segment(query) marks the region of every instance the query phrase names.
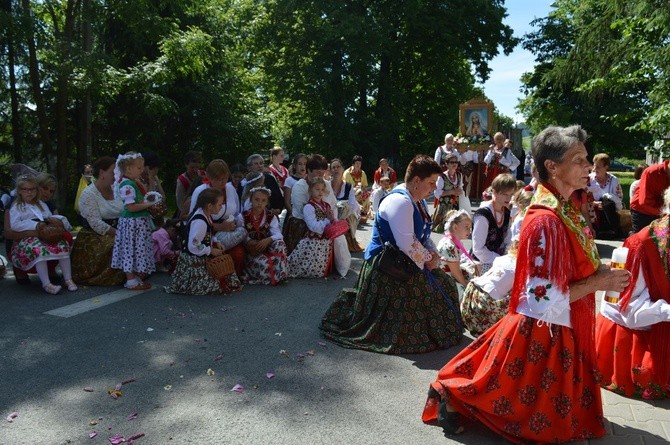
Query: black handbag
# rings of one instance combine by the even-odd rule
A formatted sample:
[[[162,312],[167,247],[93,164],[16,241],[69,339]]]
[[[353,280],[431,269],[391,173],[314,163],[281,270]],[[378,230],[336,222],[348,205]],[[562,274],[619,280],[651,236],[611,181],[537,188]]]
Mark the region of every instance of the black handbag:
[[[408,281],[412,276],[421,271],[414,261],[412,260],[396,246],[388,242],[384,242],[381,233],[381,229],[378,223],[379,216],[377,214],[375,221],[380,239],[383,243],[383,250],[378,254],[379,258],[375,264],[375,268],[379,271],[390,276],[399,281]]]

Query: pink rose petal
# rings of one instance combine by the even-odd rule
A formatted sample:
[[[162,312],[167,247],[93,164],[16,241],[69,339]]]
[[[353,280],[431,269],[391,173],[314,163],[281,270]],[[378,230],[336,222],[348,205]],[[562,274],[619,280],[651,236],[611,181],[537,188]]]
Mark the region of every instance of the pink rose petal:
[[[91,431],[93,432],[89,433],[89,437],[92,439],[96,437],[99,434],[95,431]]]
[[[128,439],[128,441],[136,440],[145,436],[145,433],[135,433],[135,434],[130,436]]]
[[[223,357],[224,359],[223,354],[221,354],[217,356],[214,359],[214,361],[219,361],[223,359]]]
[[[138,416],[138,412],[137,414],[136,412],[131,414],[127,417],[127,421],[130,421],[136,419]]]
[[[122,383],[118,383],[115,385],[115,389],[118,390],[120,390],[121,389],[123,384]]]
[[[125,438],[121,435],[120,434],[116,434],[108,439],[112,445],[118,445],[124,442],[125,442]]]
[[[266,374],[266,378],[271,379],[275,377],[275,374],[271,372],[267,372]]]
[[[242,394],[244,391],[244,387],[240,384],[236,384],[231,390],[233,392],[237,392],[235,393]]]
[[[11,412],[6,418],[7,422],[12,423],[14,418],[15,419],[18,415],[18,413],[16,412]]]

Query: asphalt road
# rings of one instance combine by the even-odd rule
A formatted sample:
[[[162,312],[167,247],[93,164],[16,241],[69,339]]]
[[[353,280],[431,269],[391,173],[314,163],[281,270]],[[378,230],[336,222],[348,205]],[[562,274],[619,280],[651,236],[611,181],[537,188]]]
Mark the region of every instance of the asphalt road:
[[[128,438],[137,433],[144,433],[134,444],[415,444],[431,443],[484,445],[506,443],[481,425],[469,424],[465,434],[447,441],[439,428],[423,425],[420,417],[429,383],[434,379],[439,368],[472,340],[468,336],[457,347],[422,355],[391,356],[345,349],[323,341],[318,331],[319,320],[341,288],[354,286],[362,260],[358,253],[346,279],[298,279],[279,286],[248,286],[233,295],[197,297],[166,294],[161,289],[171,279],[164,273],[151,278],[154,289],[105,305],[115,288],[88,288],[53,296],[42,292],[35,275],[30,286],[18,286],[13,279],[0,280],[0,445],[43,444],[109,444],[114,434]],[[63,307],[87,300],[92,310],[78,313],[76,308],[63,311]],[[608,257],[616,243],[599,244],[602,257]],[[359,233],[359,241],[367,243],[371,227],[368,223]],[[119,397],[114,399],[107,393],[121,383]],[[45,314],[58,309],[68,317]],[[242,393],[231,391],[237,384],[245,387]],[[16,412],[12,422],[4,419]]]

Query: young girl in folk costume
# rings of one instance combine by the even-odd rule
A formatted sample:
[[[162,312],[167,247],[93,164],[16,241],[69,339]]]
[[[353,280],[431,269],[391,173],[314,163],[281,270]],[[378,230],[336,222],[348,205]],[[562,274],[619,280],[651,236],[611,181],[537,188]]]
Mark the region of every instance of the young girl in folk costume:
[[[458,157],[454,154],[447,154],[445,162],[447,168],[442,175],[438,177],[434,194],[437,201],[434,212],[433,219],[433,231],[437,233],[443,233],[445,229],[446,214],[452,210],[459,210],[459,198],[461,194],[464,194],[463,189],[463,176],[457,170],[459,164]]]
[[[245,178],[242,182],[243,190],[241,196],[242,207],[242,211],[245,212],[252,208],[251,195],[251,190],[256,188],[263,187],[264,183],[264,177],[263,173],[255,172],[249,172]]]
[[[447,215],[445,224],[446,232],[445,236],[439,241],[437,249],[440,256],[443,270],[447,273],[452,275],[458,284],[459,292],[461,294],[471,279],[480,274],[478,266],[464,247],[461,242],[462,239],[469,239],[472,229],[472,219],[466,210],[451,210]]]
[[[152,287],[149,283],[143,281],[140,275],[147,275],[155,271],[151,233],[152,230],[150,216],[148,209],[153,205],[145,201],[146,190],[138,180],[144,171],[144,161],[140,153],[130,152],[124,155],[119,155],[116,161],[114,191],[115,197],[124,202],[124,209],[119,218],[111,264],[112,268],[123,270],[127,279],[125,287],[132,290],[145,290]]]
[[[309,185],[310,200],[305,205],[303,209],[304,220],[308,229],[307,234],[299,242],[289,256],[289,276],[294,278],[307,277],[326,277],[331,267],[333,252],[333,241],[324,236],[324,231],[328,225],[337,220],[331,207],[323,198],[326,188],[326,184],[323,178],[317,177],[310,180]]]
[[[25,176],[18,179],[17,186],[17,196],[10,209],[10,228],[17,232],[34,231],[34,234],[13,243],[11,257],[14,267],[28,272],[34,265],[44,290],[51,294],[57,294],[63,288],[50,282],[47,261],[52,260],[58,260],[63,274],[64,283],[69,291],[76,291],[77,287],[72,280],[70,256],[70,246],[67,241],[61,240],[54,244],[48,244],[40,240],[37,236],[38,226],[48,220],[59,219],[67,231],[72,228],[65,216],[53,215],[45,203],[40,200],[40,193],[37,181],[33,178]]]
[[[286,180],[289,176],[289,170],[281,164],[284,162],[284,152],[282,148],[277,145],[270,150],[270,154],[271,164],[269,168],[270,173],[275,177],[280,186],[280,189],[283,189]]]
[[[482,187],[485,189],[490,186],[495,178],[500,174],[514,172],[521,163],[511,150],[511,144],[505,146],[505,138],[503,134],[499,132],[494,135],[494,141],[484,159],[484,163],[487,164],[485,181]]]
[[[248,234],[248,238],[245,246],[247,250],[246,265],[242,277],[243,282],[253,284],[268,284],[275,285],[287,278],[288,272],[288,260],[286,254],[286,249],[277,216],[267,209],[271,193],[269,189],[261,186],[250,190],[250,199],[253,207],[243,213],[244,226]]]
[[[492,199],[481,204],[479,209],[473,213],[472,253],[473,258],[481,263],[481,269],[482,273],[486,272],[491,266],[495,258],[504,254],[511,242],[510,219],[510,211],[509,206],[516,187],[516,181],[509,173],[497,176],[491,185]]]
[[[181,230],[181,222],[177,219],[168,219],[163,225],[151,234],[153,245],[153,252],[157,270],[172,273],[175,267],[180,252],[179,233]]]
[[[204,190],[198,196],[194,211],[186,224],[187,237],[172,277],[172,284],[165,288],[165,292],[192,295],[198,295],[221,294],[241,288],[241,284],[236,272],[219,280],[210,276],[207,270],[206,261],[208,256],[216,257],[224,254],[224,249],[217,243],[212,240],[212,216],[219,212],[223,204],[223,192],[218,188],[211,187]]]
[[[245,261],[245,251],[243,243],[246,239],[246,233],[239,218],[242,211],[239,197],[235,188],[229,181],[231,174],[227,163],[221,159],[213,159],[206,168],[206,176],[202,184],[195,188],[191,197],[189,216],[195,211],[198,195],[204,190],[210,188],[217,188],[223,192],[223,203],[219,211],[212,215],[213,240],[219,243],[226,253],[232,257],[238,277],[242,273]]]

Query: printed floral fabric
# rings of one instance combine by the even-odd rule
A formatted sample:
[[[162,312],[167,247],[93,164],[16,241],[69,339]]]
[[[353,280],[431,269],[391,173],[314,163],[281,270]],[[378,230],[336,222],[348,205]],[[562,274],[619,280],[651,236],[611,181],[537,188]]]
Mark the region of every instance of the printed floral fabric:
[[[236,273],[234,273],[220,280],[212,278],[207,271],[206,264],[206,257],[197,256],[182,252],[177,261],[177,265],[173,273],[171,285],[164,288],[166,292],[170,293],[190,295],[204,295],[223,294],[235,291],[241,289],[241,283]]]
[[[429,281],[426,272],[414,274],[407,282],[401,282],[375,268],[381,256],[377,255],[362,265],[355,288],[344,288],[324,315],[320,328],[324,337],[344,347],[390,354],[406,354],[423,353],[459,344],[462,337],[462,332],[458,301],[458,293],[454,279],[440,270],[433,271],[434,282]],[[438,290],[437,285],[443,291],[444,295]]]
[[[505,298],[500,300],[495,300],[486,292],[481,289],[475,283],[470,282],[465,289],[460,306],[461,314],[465,327],[469,330],[472,335],[476,336],[487,330],[501,319],[509,311],[509,299]]]
[[[666,278],[670,280],[670,218],[666,217],[655,220],[649,227],[651,237],[658,250],[662,265],[665,272]]]
[[[271,243],[266,252],[260,254],[255,257],[247,254],[245,268],[242,277],[243,282],[251,284],[266,284],[275,285],[285,280],[288,276],[288,260],[286,254],[286,249],[283,240],[276,240]]]
[[[127,218],[123,217],[119,219],[112,256],[111,267],[129,273],[145,273],[149,274],[155,272],[155,264],[153,254],[153,245],[151,235],[151,223],[149,217]]]
[[[604,388],[624,396],[646,399],[657,399],[670,398],[670,375],[660,376],[658,372],[658,367],[654,366],[654,356],[650,349],[651,338],[654,334],[654,330],[633,330],[618,325],[600,314],[598,314],[596,321],[598,364],[599,369],[604,377]]]
[[[31,269],[37,262],[61,259],[62,258],[68,258],[70,254],[70,246],[67,241],[62,240],[55,244],[47,244],[43,243],[36,237],[28,237],[13,243],[11,257],[12,262],[14,266],[22,270],[27,271]]]
[[[600,260],[595,241],[586,221],[579,210],[574,207],[571,202],[567,202],[550,191],[542,184],[539,184],[537,189],[531,201],[531,205],[539,205],[550,209],[555,212],[561,220],[575,235],[580,245],[583,249],[595,269],[599,268]]]
[[[71,257],[73,280],[80,285],[107,286],[115,286],[122,285],[126,280],[125,274],[120,270],[111,268],[111,261],[115,240],[115,236],[104,235],[100,235],[93,230],[88,228],[83,228],[79,232],[72,248]]]
[[[319,278],[327,276],[332,263],[333,249],[333,240],[308,237],[302,239],[288,258],[289,268],[289,276],[292,278]]]
[[[439,371],[438,378],[431,386],[464,416],[479,420],[489,428],[513,443],[560,443],[602,437],[605,433],[601,397],[595,372],[575,350],[574,337],[570,328],[557,325],[539,327],[535,319],[519,314],[511,314],[506,316],[467,347]],[[424,422],[433,423],[437,421],[438,398],[428,398],[422,416]]]
[[[433,231],[437,233],[443,233],[448,229],[443,226],[446,220],[446,216],[449,211],[459,209],[459,196],[441,196],[437,201],[433,215]],[[457,180],[455,184],[451,182],[446,173],[442,175],[444,182],[443,191],[451,191],[458,187],[462,187],[462,175],[457,173]]]

